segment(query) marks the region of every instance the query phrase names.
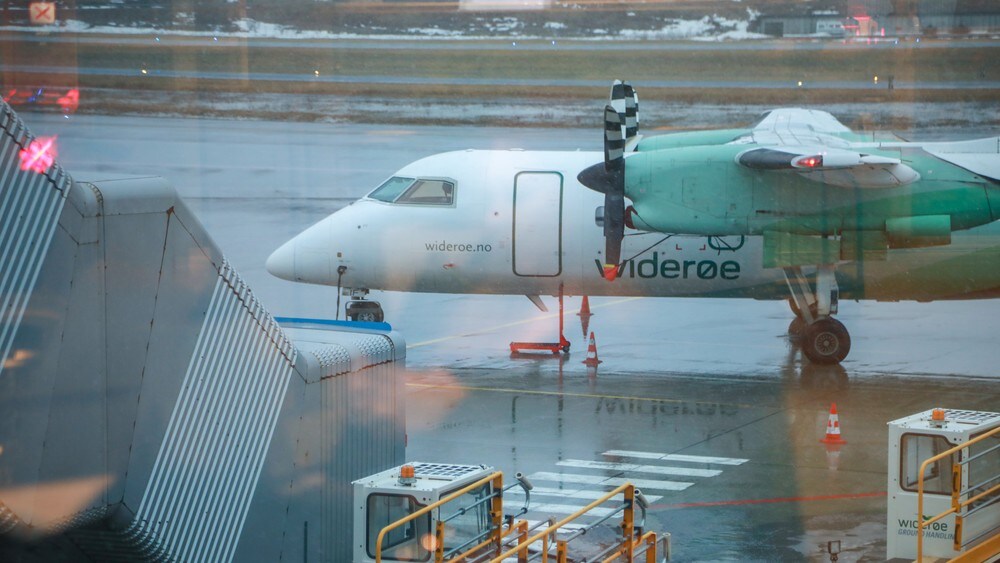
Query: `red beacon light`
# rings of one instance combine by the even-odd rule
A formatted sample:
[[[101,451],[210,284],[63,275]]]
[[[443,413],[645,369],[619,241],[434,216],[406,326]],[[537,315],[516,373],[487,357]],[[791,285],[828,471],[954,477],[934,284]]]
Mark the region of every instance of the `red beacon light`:
[[[799,157],[793,160],[792,165],[797,168],[819,168],[823,167],[823,159],[822,155],[810,155]]]

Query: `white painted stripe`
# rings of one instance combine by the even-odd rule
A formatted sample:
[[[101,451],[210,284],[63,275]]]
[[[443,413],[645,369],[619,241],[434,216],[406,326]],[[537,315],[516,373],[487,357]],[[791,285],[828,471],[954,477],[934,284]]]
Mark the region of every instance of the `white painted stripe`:
[[[595,500],[605,495],[606,491],[600,491],[576,489],[571,490],[567,489],[560,489],[536,486],[531,491],[531,499],[537,496],[550,497],[555,497],[585,500]],[[523,497],[524,493],[521,489],[513,489],[506,492],[504,496],[516,496]],[[647,495],[643,494],[649,502],[658,502],[662,497],[658,495]]]
[[[546,472],[538,472],[531,475],[529,479],[543,481],[554,481],[562,483],[579,483],[593,485],[601,485],[611,487],[616,487],[626,483],[631,483],[644,491],[651,490],[682,491],[693,485],[693,483],[687,482],[668,481],[637,479],[611,478],[591,475],[565,474]]]
[[[557,534],[574,532],[587,527],[583,524],[580,524],[568,523],[556,531]],[[529,532],[529,536],[543,531],[547,526],[547,521],[526,519],[529,529],[541,522],[545,523],[544,525]]]
[[[688,477],[713,477],[721,474],[721,470],[712,470],[678,467],[645,465],[570,459],[557,462],[557,465],[569,467],[605,470],[650,473],[664,475],[676,475]]]
[[[564,514],[568,515],[577,512],[582,509],[586,505],[578,505],[554,504],[540,504],[536,506],[531,506],[530,513],[557,514]],[[616,508],[604,507],[595,507],[580,517],[604,517],[614,512]]]
[[[684,462],[714,464],[725,465],[740,465],[749,461],[748,459],[705,456],[674,454],[670,454],[655,452],[651,452],[620,450],[610,450],[601,454],[610,457],[619,457],[645,459],[651,459],[675,462]]]

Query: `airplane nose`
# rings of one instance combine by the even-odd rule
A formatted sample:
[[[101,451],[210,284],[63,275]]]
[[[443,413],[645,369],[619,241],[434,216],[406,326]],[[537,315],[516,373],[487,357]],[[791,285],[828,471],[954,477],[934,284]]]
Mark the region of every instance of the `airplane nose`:
[[[297,281],[295,275],[295,240],[286,243],[273,252],[266,261],[265,267],[269,273],[279,278],[291,281]]]

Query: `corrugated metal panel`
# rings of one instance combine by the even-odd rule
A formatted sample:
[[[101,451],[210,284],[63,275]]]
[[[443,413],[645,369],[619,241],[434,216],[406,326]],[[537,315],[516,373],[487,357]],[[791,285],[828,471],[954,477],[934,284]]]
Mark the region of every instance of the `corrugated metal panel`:
[[[10,510],[0,501],[0,534],[6,534],[11,532],[19,526],[22,522],[18,516]]]
[[[5,102],[0,101],[0,376],[10,350],[54,233],[72,180],[56,163],[42,173],[20,170],[20,153],[34,140],[24,125]]]
[[[323,560],[333,562],[351,560],[351,545],[341,531],[353,530],[352,481],[378,471],[397,465],[403,461],[402,440],[405,426],[402,394],[398,387],[401,380],[394,363],[382,363],[345,375],[321,381],[323,424],[322,454],[323,472],[326,478],[323,491],[320,523],[324,532],[321,537]],[[377,347],[387,339],[370,336],[366,341]]]
[[[224,262],[198,341],[145,492],[129,533],[151,559],[167,557],[185,561],[228,561],[232,559],[286,389],[293,372],[294,348],[228,263]]]

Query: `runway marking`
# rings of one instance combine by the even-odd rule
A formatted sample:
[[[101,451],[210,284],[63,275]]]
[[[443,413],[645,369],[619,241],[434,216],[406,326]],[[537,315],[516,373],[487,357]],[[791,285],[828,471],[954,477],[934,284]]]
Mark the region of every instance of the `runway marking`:
[[[531,475],[529,479],[543,481],[553,481],[563,483],[577,483],[591,485],[614,487],[629,483],[643,490],[683,491],[695,483],[685,482],[638,479],[612,478],[592,475],[554,473],[550,472],[538,472]]]
[[[530,492],[532,498],[537,496],[550,497],[557,497],[570,499],[587,500],[595,500],[600,498],[607,493],[603,491],[581,490],[568,490],[553,488],[536,486]],[[644,495],[650,503],[660,501],[663,497],[659,495]],[[523,496],[523,491],[519,489],[512,489],[504,494],[514,496],[519,495]]]
[[[581,510],[585,505],[547,504],[541,504],[530,507],[530,512],[536,513],[555,514],[572,514]],[[617,510],[616,508],[596,507],[587,512],[585,516],[602,517],[611,514]]]
[[[665,461],[698,463],[728,465],[740,465],[749,461],[748,459],[703,456],[675,454],[670,454],[655,452],[649,452],[622,450],[610,450],[602,453],[603,456],[645,459],[652,459]]]
[[[698,403],[704,401],[694,401],[686,399],[676,399],[649,397],[614,395],[601,394],[575,393],[556,391],[523,390],[517,389],[435,384],[413,383],[405,383],[410,387],[447,389],[452,390],[484,391],[491,392],[513,393],[529,395],[541,395],[565,397],[609,399],[617,399],[656,402],[681,403]],[[755,405],[736,403],[724,403],[725,405],[743,408],[752,408],[760,406]]]
[[[579,524],[569,523],[556,530],[556,534],[564,534],[577,531],[586,527],[584,524]],[[539,532],[546,528],[548,525],[548,521],[538,520],[524,519],[528,523],[529,529],[537,524],[543,523],[544,525],[532,531],[531,534]],[[535,543],[540,544],[540,541]]]
[[[649,508],[658,510],[702,507],[730,506],[792,502],[809,502],[831,500],[847,500],[868,498],[883,497],[887,495],[886,491],[873,492],[794,497],[783,497],[760,499],[745,499],[735,500],[669,504],[652,506]]]
[[[688,477],[711,477],[718,476],[723,471],[680,467],[646,465],[571,459],[558,461],[556,465],[568,467],[645,473],[651,473],[663,475],[676,475]]]
[[[407,343],[407,348],[413,348],[420,347],[465,337],[476,336],[490,333],[500,329],[527,324],[558,317],[559,312],[545,314],[539,317],[535,317],[498,325],[480,330],[471,332],[447,336],[411,344]],[[644,297],[630,297],[618,300],[591,306],[591,309],[597,309],[641,299]],[[564,314],[574,314],[579,312],[579,309],[575,310],[566,310]]]

